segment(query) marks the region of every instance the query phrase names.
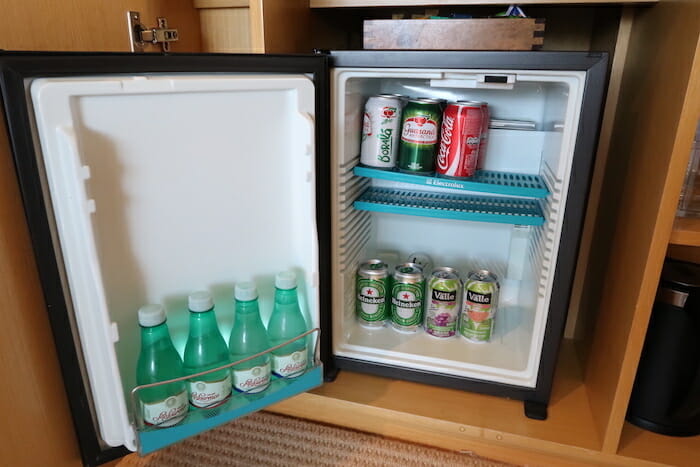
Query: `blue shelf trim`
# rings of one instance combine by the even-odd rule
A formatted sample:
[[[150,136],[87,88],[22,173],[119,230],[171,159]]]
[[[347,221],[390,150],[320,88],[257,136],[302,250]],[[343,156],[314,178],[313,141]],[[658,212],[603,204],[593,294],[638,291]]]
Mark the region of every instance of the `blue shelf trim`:
[[[354,175],[365,177],[434,187],[440,187],[512,196],[520,196],[543,199],[550,194],[541,176],[536,175],[480,170],[472,177],[468,179],[453,179],[409,174],[391,170],[383,170],[366,167],[358,166],[354,168]]]
[[[538,201],[529,199],[515,198],[499,198],[445,194],[429,192],[411,191],[371,187],[362,194],[354,203],[355,208],[361,210],[438,218],[537,226],[542,225],[545,220]]]
[[[257,400],[254,395],[245,396],[235,392],[227,403],[214,409],[202,410],[191,410],[187,419],[180,424],[169,428],[151,428],[138,433],[141,454],[147,454],[237,418],[262,409],[268,406],[321,385],[323,381],[322,365],[319,365],[301,376],[292,380],[276,379],[271,383],[271,387]]]

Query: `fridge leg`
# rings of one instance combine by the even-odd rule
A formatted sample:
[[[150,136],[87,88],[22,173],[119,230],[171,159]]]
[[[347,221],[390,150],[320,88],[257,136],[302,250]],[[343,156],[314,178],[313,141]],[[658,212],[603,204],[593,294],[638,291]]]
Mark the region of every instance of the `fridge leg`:
[[[544,402],[528,400],[524,400],[524,410],[526,417],[537,420],[546,420],[548,415],[548,404]]]
[[[336,378],[338,374],[339,370],[339,368],[333,363],[327,363],[329,364],[324,364],[324,382],[333,382]]]

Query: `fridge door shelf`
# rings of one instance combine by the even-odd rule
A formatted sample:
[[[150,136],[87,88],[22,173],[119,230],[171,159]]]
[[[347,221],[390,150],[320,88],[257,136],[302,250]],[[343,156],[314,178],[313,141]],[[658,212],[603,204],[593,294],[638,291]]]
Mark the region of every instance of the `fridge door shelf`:
[[[455,179],[426,176],[403,173],[393,170],[385,170],[360,166],[356,166],[353,171],[355,175],[370,178],[421,185],[495,194],[503,195],[528,197],[542,199],[546,198],[550,193],[541,177],[537,175],[481,170],[477,171],[475,175],[467,179]]]
[[[538,201],[529,199],[469,196],[369,187],[354,203],[355,209],[369,211],[439,218],[473,221],[538,226],[544,224],[545,219]]]
[[[322,385],[323,379],[323,367],[317,355],[320,328],[315,328],[288,341],[241,360],[192,375],[188,375],[170,380],[138,386],[131,391],[132,423],[136,433],[138,453],[144,455],[237,418],[262,409],[267,406]],[[139,412],[138,392],[144,389],[186,380],[222,370],[232,368],[248,361],[270,353],[300,339],[307,339],[311,334],[315,334],[315,343],[312,348],[313,363],[302,375],[292,378],[272,376],[270,385],[264,392],[253,394],[240,393],[235,388],[230,398],[224,403],[211,408],[190,408],[184,420],[173,426],[165,428],[145,425]]]

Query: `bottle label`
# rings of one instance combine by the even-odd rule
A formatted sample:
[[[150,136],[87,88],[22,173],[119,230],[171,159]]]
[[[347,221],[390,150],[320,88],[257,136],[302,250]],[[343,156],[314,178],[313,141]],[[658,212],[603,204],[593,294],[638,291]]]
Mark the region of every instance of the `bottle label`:
[[[142,411],[144,423],[148,425],[152,425],[160,427],[169,427],[178,423],[185,418],[188,408],[188,403],[187,390],[183,391],[175,395],[169,397],[163,400],[151,403],[142,402]]]
[[[263,391],[270,385],[270,362],[268,361],[265,365],[253,367],[249,369],[238,370],[234,368],[233,373],[233,380],[235,389],[240,392],[244,392],[248,394],[258,393]]]
[[[197,381],[189,383],[190,395],[190,403],[194,406],[200,408],[211,408],[216,407],[224,402],[230,396],[232,388],[231,377],[228,373],[225,378],[215,381]]]
[[[306,346],[301,350],[297,351],[287,355],[272,355],[273,373],[280,377],[289,378],[298,376],[304,373],[307,367],[307,350]]]

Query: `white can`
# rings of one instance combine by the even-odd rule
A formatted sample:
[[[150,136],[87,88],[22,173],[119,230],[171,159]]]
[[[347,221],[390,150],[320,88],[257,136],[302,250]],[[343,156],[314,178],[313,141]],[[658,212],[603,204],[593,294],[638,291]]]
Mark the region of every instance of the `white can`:
[[[402,103],[401,99],[395,95],[379,95],[370,97],[366,103],[363,120],[360,163],[366,166],[384,169],[390,169],[396,166],[400,134]]]

